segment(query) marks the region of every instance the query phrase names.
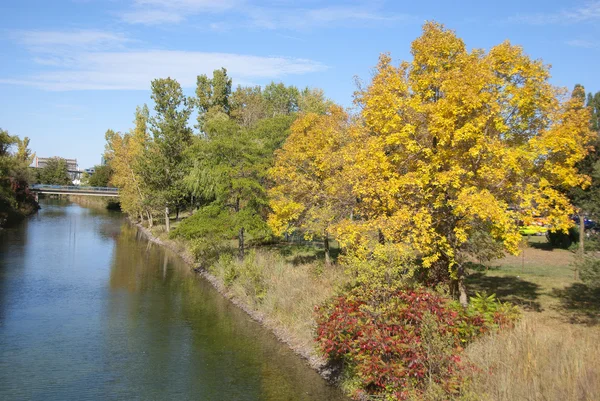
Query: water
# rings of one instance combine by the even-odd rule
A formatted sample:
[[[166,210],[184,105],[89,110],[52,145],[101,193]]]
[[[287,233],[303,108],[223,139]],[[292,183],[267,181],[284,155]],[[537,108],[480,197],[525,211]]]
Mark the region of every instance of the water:
[[[0,400],[344,400],[337,390],[329,386],[299,358],[275,340],[273,336],[217,293],[207,282],[193,274],[177,256],[147,241],[117,213],[84,208],[74,204],[47,201],[39,213],[15,228],[0,231]]]

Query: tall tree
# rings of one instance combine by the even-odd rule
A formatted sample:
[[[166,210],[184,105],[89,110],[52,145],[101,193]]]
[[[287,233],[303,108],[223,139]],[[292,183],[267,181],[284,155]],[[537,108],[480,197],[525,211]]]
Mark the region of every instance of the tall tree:
[[[263,91],[263,95],[267,105],[267,115],[272,117],[281,114],[288,115],[297,112],[300,95],[299,90],[293,86],[286,86],[282,83],[276,83],[272,82],[266,86]]]
[[[44,167],[38,170],[37,181],[42,184],[59,185],[72,185],[72,180],[69,174],[66,159],[55,157],[49,159]]]
[[[229,98],[231,94],[232,80],[228,77],[226,68],[214,70],[212,79],[203,74],[197,77],[196,102],[199,110],[198,115],[198,127],[202,132],[208,113],[223,113],[229,115],[230,109]]]
[[[276,185],[269,191],[272,212],[269,217],[269,224],[276,234],[290,233],[298,228],[302,229],[306,237],[311,238],[316,235],[324,240],[324,246],[326,263],[330,264],[329,240],[332,225],[349,215],[354,203],[351,190],[342,178],[342,172],[344,161],[341,150],[346,144],[348,124],[348,116],[339,106],[332,106],[327,114],[321,115],[313,113],[304,114],[296,120],[291,129],[291,133],[281,150],[277,152],[274,165],[270,171],[270,176]]]
[[[571,225],[569,215],[574,211],[562,188],[587,184],[588,178],[578,173],[576,165],[587,154],[587,144],[593,136],[589,128],[589,114],[578,97],[561,102],[556,89],[550,85],[548,68],[540,61],[531,60],[521,48],[505,42],[486,51],[476,49],[468,52],[463,41],[440,24],[429,22],[424,25],[423,34],[413,42],[411,50],[413,60],[394,67],[388,55],[382,55],[371,84],[357,94],[356,102],[361,108],[361,119],[351,131],[352,140],[347,163],[347,179],[351,182],[357,202],[358,219],[347,219],[337,227],[343,243],[360,249],[368,238],[381,238],[366,256],[375,257],[383,247],[394,247],[399,261],[405,255],[417,255],[430,280],[451,280],[455,293],[464,304],[467,300],[463,265],[467,241],[474,232],[484,230],[509,251],[516,253],[521,240],[517,225],[518,220],[530,221],[534,215],[545,215],[556,230],[565,229]],[[374,274],[389,267],[389,263],[381,263]]]
[[[214,229],[226,237],[235,233],[238,239],[238,257],[244,259],[246,235],[249,233],[255,236],[265,234],[267,230],[265,220],[267,200],[265,190],[260,180],[261,170],[261,143],[254,138],[249,131],[243,129],[234,121],[225,116],[211,118],[205,124],[205,136],[197,138],[192,152],[195,163],[186,181],[195,196],[215,200],[209,207],[213,210],[219,209],[228,211],[228,213],[206,213],[205,218],[216,218]]]
[[[150,119],[150,129],[153,135],[153,142],[146,153],[147,159],[152,166],[152,174],[148,183],[156,198],[164,207],[166,230],[170,231],[170,208],[179,207],[184,200],[186,193],[183,183],[183,179],[189,170],[187,162],[184,158],[184,152],[191,143],[192,137],[192,132],[188,125],[188,121],[192,110],[190,102],[183,93],[181,86],[176,80],[169,78],[152,80],[152,98],[155,103],[156,115]]]
[[[111,130],[107,130],[106,137],[107,143],[105,153],[105,158],[110,161],[113,172],[110,183],[119,188],[121,209],[131,217],[137,218],[141,221],[147,220],[151,226],[153,222],[152,211],[149,206],[149,189],[143,180],[142,171],[143,163],[141,159],[150,143],[150,136],[148,131],[149,111],[146,105],[136,108],[134,124],[134,129],[122,135]]]
[[[587,102],[586,106],[591,109],[591,129],[597,132],[600,132],[600,92],[596,92],[595,94],[589,93],[587,98]]]

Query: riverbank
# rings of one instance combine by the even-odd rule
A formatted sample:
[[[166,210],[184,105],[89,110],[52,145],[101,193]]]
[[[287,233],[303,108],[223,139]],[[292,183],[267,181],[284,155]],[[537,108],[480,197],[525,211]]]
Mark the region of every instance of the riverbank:
[[[120,211],[120,203],[113,198],[108,197],[90,196],[70,195],[66,195],[67,199],[80,205],[84,207],[102,208],[104,209]]]
[[[222,257],[212,266],[200,266],[190,248],[190,244],[180,240],[169,239],[160,226],[150,230],[137,223],[132,223],[151,241],[167,248],[176,253],[195,271],[212,284],[217,291],[271,332],[281,342],[302,358],[325,379],[332,380],[335,372],[327,365],[327,361],[317,353],[313,338],[314,326],[314,307],[333,295],[337,289],[347,282],[347,278],[339,267],[324,268],[321,262],[306,256],[298,255],[285,257],[275,250],[251,250],[243,262],[227,257]],[[230,275],[231,271],[241,272],[235,278]]]
[[[13,205],[5,204],[0,204],[0,229],[11,227],[26,218],[36,213],[40,208],[39,204],[32,198],[30,200],[29,198],[22,202],[20,202],[15,208]]]
[[[519,257],[519,266],[515,266],[515,258],[505,257],[487,271],[473,271],[470,275],[470,289],[497,294],[503,300],[520,304],[527,312],[516,328],[500,335],[486,336],[465,350],[465,359],[478,368],[468,372],[468,395],[481,394],[480,399],[505,400],[526,395],[533,400],[557,397],[567,400],[593,399],[600,394],[600,388],[585,378],[600,377],[600,368],[593,362],[600,357],[600,329],[596,322],[588,320],[585,325],[573,323],[572,314],[580,311],[559,309],[563,288],[583,286],[572,279],[572,270],[566,260],[572,257],[569,251],[557,250],[552,251],[556,264],[541,263],[549,251],[532,247],[527,249],[525,258]],[[180,255],[190,267],[199,273],[225,297],[270,331],[325,378],[331,381],[332,373],[324,359],[317,354],[313,341],[314,325],[313,307],[333,295],[348,279],[338,266],[327,267],[313,254],[295,254],[277,247],[249,251],[246,260],[242,262],[225,255],[210,266],[200,266],[193,253],[193,243],[169,238],[162,227],[156,227],[152,230],[136,225],[149,240],[168,248]],[[515,374],[531,375],[534,371],[539,378],[534,395],[522,379],[508,391],[505,384],[515,380]],[[572,333],[579,339],[560,349],[560,358],[552,358],[563,333]],[[584,303],[589,307],[597,304],[597,300]],[[597,317],[600,307],[594,306],[593,314]],[[563,375],[564,370],[570,372],[567,376]],[[581,398],[582,394],[593,397]],[[528,268],[523,270],[522,263]]]

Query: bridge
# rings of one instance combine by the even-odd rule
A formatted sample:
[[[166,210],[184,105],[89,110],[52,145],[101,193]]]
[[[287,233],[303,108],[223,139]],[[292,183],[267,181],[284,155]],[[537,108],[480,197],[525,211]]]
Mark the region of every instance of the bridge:
[[[119,196],[117,188],[103,187],[77,186],[63,186],[57,185],[35,184],[30,187],[30,190],[37,194],[41,193],[46,194],[73,195],[94,196],[115,197]]]

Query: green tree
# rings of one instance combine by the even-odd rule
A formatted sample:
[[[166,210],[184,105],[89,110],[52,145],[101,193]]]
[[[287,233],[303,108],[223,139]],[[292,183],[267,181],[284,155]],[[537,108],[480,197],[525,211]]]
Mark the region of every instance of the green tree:
[[[596,92],[595,94],[589,93],[587,97],[587,102],[586,106],[590,108],[592,113],[591,122],[591,126],[592,130],[596,131],[600,131],[600,92]]]
[[[108,187],[112,176],[113,175],[113,171],[110,165],[96,165],[94,168],[94,173],[89,177],[88,182],[88,186],[101,187]]]
[[[272,82],[266,86],[263,91],[263,95],[267,105],[267,115],[274,117],[279,114],[289,115],[298,111],[299,109],[299,104],[300,92],[295,86],[286,86],[282,83],[276,83]]]
[[[28,189],[29,184],[32,179],[29,167],[34,157],[29,148],[29,139],[25,137],[22,141],[18,136],[11,136],[7,131],[0,129],[0,226],[7,221],[21,217],[31,213],[39,208],[37,203]],[[16,152],[12,151],[16,148]]]
[[[246,235],[249,234],[254,237],[264,236],[268,231],[265,221],[267,202],[265,189],[261,180],[264,170],[262,163],[262,142],[253,137],[251,132],[242,128],[234,121],[225,116],[219,116],[205,122],[205,136],[197,138],[192,150],[194,165],[186,181],[194,196],[214,200],[209,206],[210,210],[220,209],[230,211],[226,213],[204,213],[207,219],[212,216],[216,219],[213,226],[216,231],[220,231],[223,239],[235,234],[238,239],[238,255],[240,259],[244,258]]]
[[[197,77],[196,100],[199,112],[198,115],[198,128],[203,131],[204,123],[209,113],[223,113],[229,115],[230,111],[229,99],[231,92],[232,80],[227,75],[227,70],[224,68],[213,71],[213,78],[211,79],[204,74]]]
[[[170,230],[169,216],[171,207],[180,207],[186,195],[183,179],[189,170],[187,161],[184,157],[184,152],[191,143],[192,137],[192,132],[188,125],[188,121],[192,109],[189,99],[185,96],[179,83],[175,79],[167,78],[152,80],[152,98],[155,103],[156,115],[150,119],[150,130],[153,135],[153,142],[148,148],[146,155],[147,161],[146,166],[151,175],[146,175],[147,181],[157,203],[161,203],[164,207],[166,231]]]
[[[37,181],[42,184],[59,185],[72,185],[72,180],[69,174],[66,160],[59,157],[54,157],[49,159],[44,167],[38,170]]]

